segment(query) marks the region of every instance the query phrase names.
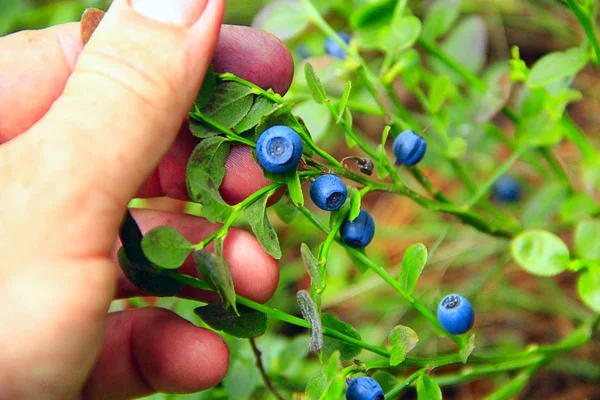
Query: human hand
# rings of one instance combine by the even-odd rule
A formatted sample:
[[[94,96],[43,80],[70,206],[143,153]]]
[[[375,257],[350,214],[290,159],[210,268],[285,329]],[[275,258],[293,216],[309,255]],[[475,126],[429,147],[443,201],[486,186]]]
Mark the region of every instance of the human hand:
[[[160,10],[153,20],[134,11],[127,0],[116,0],[84,51],[79,36],[79,24],[70,24],[36,32],[23,32],[0,39],[0,249],[2,263],[0,267],[0,399],[126,399],[156,392],[195,392],[220,382],[228,367],[228,348],[216,334],[194,326],[164,309],[146,308],[106,315],[112,298],[140,295],[115,267],[115,240],[127,203],[133,196],[186,198],[185,164],[196,142],[186,130],[178,130],[198,90],[216,44],[214,64],[218,71],[229,71],[266,88],[286,92],[294,68],[289,54],[277,39],[248,28],[224,26],[217,44],[224,2],[220,0],[137,0],[132,3],[146,10]],[[241,230],[231,230],[224,246],[238,294],[259,301],[266,301],[277,287],[278,269],[276,262],[265,254],[254,238]],[[226,200],[234,204],[267,183],[247,148],[236,147],[230,155],[221,192]],[[144,231],[158,225],[171,225],[195,242],[215,231],[216,226],[198,218],[145,210],[133,214]],[[185,287],[180,295],[204,300],[210,295]],[[181,3],[185,12],[169,12],[167,8]],[[194,267],[186,263],[181,269],[190,272]]]

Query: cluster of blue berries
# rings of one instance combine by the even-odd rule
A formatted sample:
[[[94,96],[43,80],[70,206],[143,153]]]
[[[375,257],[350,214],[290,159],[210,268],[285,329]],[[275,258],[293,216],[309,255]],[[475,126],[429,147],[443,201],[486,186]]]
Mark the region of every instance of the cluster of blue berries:
[[[382,388],[377,381],[369,377],[361,376],[353,380],[349,381],[348,386],[346,393],[346,400],[383,400],[384,396]]]

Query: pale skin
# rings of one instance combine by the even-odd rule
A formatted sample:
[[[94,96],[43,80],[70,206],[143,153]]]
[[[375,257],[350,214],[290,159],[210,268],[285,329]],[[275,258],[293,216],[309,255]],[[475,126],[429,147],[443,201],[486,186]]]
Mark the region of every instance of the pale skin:
[[[138,10],[171,2],[184,4],[181,12],[166,17],[172,20],[159,22],[135,11],[131,1],[116,0],[84,50],[76,23],[36,32],[23,32],[0,38],[0,304],[0,399],[128,399],[159,392],[188,393],[216,385],[227,372],[229,357],[227,346],[217,334],[197,327],[166,310],[147,308],[106,315],[112,299],[141,294],[121,275],[114,257],[118,227],[130,198],[166,196],[185,200],[184,165],[196,142],[181,126],[212,58],[217,70],[233,72],[259,85],[283,93],[288,87],[294,70],[290,55],[274,37],[246,28],[221,26],[224,0],[136,0]],[[229,261],[237,293],[258,301],[267,301],[277,287],[278,267],[249,233],[233,229],[225,242],[225,254]],[[226,200],[234,204],[268,183],[246,149],[235,147],[227,162],[227,174],[220,191]],[[218,228],[204,220],[188,216],[146,210],[133,213],[143,230],[167,224],[178,229],[192,241],[199,241]],[[187,287],[179,295],[204,300],[215,298]],[[193,272],[188,261],[182,271]]]

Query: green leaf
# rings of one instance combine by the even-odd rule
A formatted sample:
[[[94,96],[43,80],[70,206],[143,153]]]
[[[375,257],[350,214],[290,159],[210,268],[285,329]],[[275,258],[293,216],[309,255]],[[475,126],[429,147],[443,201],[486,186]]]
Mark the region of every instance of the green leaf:
[[[328,383],[328,377],[322,373],[310,379],[307,385],[306,391],[305,392],[310,400],[320,400],[325,393],[327,389]]]
[[[161,275],[161,269],[149,263],[145,264],[135,263],[129,260],[126,255],[124,247],[120,247],[118,251],[118,260],[125,277],[136,287],[146,293],[153,296],[172,296],[176,294],[183,288],[184,284],[172,278]]]
[[[204,139],[220,135],[220,132],[211,127],[208,126],[202,122],[196,120],[190,117],[189,124],[189,129],[193,136]]]
[[[384,393],[388,392],[395,386],[400,382],[395,376],[388,372],[380,369],[375,372],[371,377],[380,384]]]
[[[515,136],[519,142],[533,147],[544,146],[551,146],[560,142],[564,134],[564,130],[558,119],[552,117],[545,111],[538,114],[527,116],[521,120],[517,126],[515,133]]]
[[[572,223],[586,219],[600,212],[600,205],[589,195],[585,193],[576,193],[566,200],[561,210],[560,215],[562,221],[568,223]]]
[[[195,107],[201,109],[210,103],[216,87],[216,77],[214,71],[213,65],[211,64],[206,72],[203,82],[202,86],[198,94],[194,103]]]
[[[305,122],[307,130],[309,131],[314,142],[318,142],[328,131],[332,118],[330,111],[325,107],[322,106],[311,100],[308,100],[300,103],[293,107],[293,111],[294,115],[301,118]]]
[[[264,115],[268,114],[274,107],[274,104],[268,99],[264,97],[260,96],[256,96],[253,104],[249,111],[246,115],[240,122],[235,125],[234,130],[239,133],[241,133],[253,128],[260,122]]]
[[[340,100],[340,102],[338,106],[338,117],[335,124],[339,124],[342,118],[344,117],[347,105],[351,92],[352,88],[352,84],[351,81],[348,81],[345,88],[344,92]],[[350,122],[350,126],[352,125]]]
[[[463,156],[467,149],[468,144],[466,140],[462,137],[457,136],[451,138],[447,148],[446,153],[447,157],[451,159],[457,159]]]
[[[437,114],[441,109],[444,103],[448,97],[450,93],[452,86],[450,81],[448,77],[444,75],[441,75],[434,78],[429,93],[429,111],[433,114]]]
[[[246,400],[250,400],[253,394],[258,387],[263,384],[262,378],[258,369],[252,360],[235,358],[233,356],[225,378],[222,385],[226,393],[221,392],[217,395],[213,393],[202,392],[205,396],[198,398],[194,395],[191,399],[206,400],[226,396],[227,399]],[[168,397],[157,399],[152,398],[152,400],[173,400]],[[189,396],[185,396],[190,400]]]
[[[556,215],[560,209],[567,194],[565,188],[562,184],[555,182],[546,185],[536,190],[535,194],[527,204],[522,214],[523,225],[527,228],[540,228],[546,226],[554,215]],[[554,199],[551,202],[546,199]]]
[[[481,16],[471,16],[463,19],[441,44],[440,47],[447,55],[455,60],[465,68],[471,72],[476,74],[480,72],[486,61],[487,43],[487,31],[484,20]],[[462,82],[463,78],[451,69],[437,59],[429,59],[433,68],[438,74],[447,75],[451,78],[453,82]]]
[[[310,19],[304,8],[299,2],[292,0],[280,0],[272,2],[262,9],[256,16],[253,22],[252,27],[266,31],[276,36],[282,40],[287,40],[293,38],[305,29],[310,24]]]
[[[323,104],[327,98],[325,90],[319,78],[317,77],[311,64],[307,62],[304,68],[306,80],[311,93],[314,100],[319,104]]]
[[[229,266],[223,254],[223,244],[225,237],[214,239],[214,255],[205,250],[197,251],[193,253],[194,262],[200,276],[207,282],[211,282],[226,304],[230,304],[237,313],[236,300],[236,295],[232,278]]]
[[[349,344],[340,341],[329,337],[324,337],[323,353],[326,355],[331,355],[336,351],[340,351],[340,357],[341,361],[347,361],[359,355],[362,349],[359,347]],[[332,329],[358,340],[363,340],[357,330],[349,324],[341,321],[330,313],[323,313],[321,316],[323,326]]]
[[[562,117],[568,105],[573,102],[581,100],[583,96],[582,92],[580,91],[568,88],[564,88],[549,98],[545,105],[546,110],[550,116],[557,119]]]
[[[429,41],[433,41],[447,32],[457,19],[460,11],[459,6],[459,0],[438,0],[432,4],[427,13],[424,22],[422,37]]]
[[[422,374],[417,381],[417,396],[418,400],[442,400],[442,393],[438,383],[434,380],[427,374]]]
[[[265,193],[265,194],[250,204],[244,211],[244,213],[255,236],[265,251],[275,259],[280,259],[282,255],[278,235],[271,225],[266,210],[267,202],[273,191]]]
[[[287,224],[291,224],[301,212],[291,203],[289,196],[282,196],[282,197],[273,207],[273,208],[278,216],[283,222]]]
[[[234,209],[224,201],[219,192],[219,188],[224,177],[226,171],[224,166],[229,154],[230,145],[226,138],[220,137],[213,137],[202,141],[201,143],[197,145],[189,159],[186,174],[186,182],[189,194],[192,201],[202,204],[204,216],[211,222],[224,222]]]
[[[329,361],[325,367],[325,373],[329,381],[331,381],[335,378],[342,369],[342,365],[339,352],[334,352],[330,357]]]
[[[402,363],[406,359],[406,354],[412,350],[415,347],[419,340],[415,331],[408,327],[400,325],[398,325],[389,332],[386,343],[388,351],[390,351],[390,366],[396,366]]]
[[[323,290],[325,286],[321,274],[321,265],[315,257],[306,243],[302,243],[300,251],[304,266],[311,280],[311,287],[316,292]]]
[[[215,330],[222,331],[230,335],[241,338],[254,338],[264,334],[267,327],[267,315],[258,311],[249,308],[242,305],[237,305],[237,314],[230,308],[225,308],[222,303],[213,303],[201,307],[195,308],[194,311],[205,323]]]
[[[338,375],[330,382],[326,392],[323,398],[325,400],[339,400],[343,393],[346,382],[344,376]]]
[[[145,256],[153,263],[159,267],[167,269],[177,269],[183,264],[187,257],[194,247],[183,235],[173,228],[164,226],[160,226],[153,229],[144,235],[141,243]]]
[[[321,317],[315,304],[309,293],[301,289],[297,294],[297,302],[304,319],[311,324],[311,338],[309,344],[309,351],[320,352],[324,344],[322,324],[321,323]]]
[[[394,24],[385,26],[380,32],[381,45],[384,50],[393,53],[398,53],[412,46],[418,38],[421,32],[421,22],[416,16],[403,16]]]
[[[554,52],[546,55],[537,61],[532,68],[526,84],[530,87],[534,87],[545,86],[558,80],[569,77],[573,77],[582,69],[583,69],[589,60],[589,54],[587,50],[578,47],[562,52]]]
[[[290,197],[293,203],[297,206],[304,206],[304,196],[302,190],[300,179],[296,169],[291,174],[286,175],[286,180]]]
[[[465,364],[467,363],[468,359],[474,350],[475,348],[475,333],[471,333],[467,335],[466,341],[462,347],[460,351],[461,362],[462,361],[464,365]]]
[[[354,191],[352,194],[350,210],[348,217],[349,221],[354,221],[358,216],[360,214],[361,208],[362,197],[358,191]]]
[[[248,113],[254,102],[254,96],[251,88],[237,82],[229,81],[220,84],[216,86],[211,102],[200,110],[202,114],[227,128],[232,128],[242,120]],[[190,117],[194,117],[193,111]]]
[[[509,100],[512,89],[512,83],[510,79],[509,70],[504,63],[499,65],[495,65],[488,69],[484,78],[488,90],[484,93],[477,91],[473,91],[474,94],[471,102],[473,109],[473,119],[478,123],[483,123],[488,121],[498,114]]]
[[[283,125],[291,127],[297,125],[298,123],[294,117],[291,112],[294,103],[285,103],[276,106],[268,113],[264,115],[259,123],[256,128],[256,133],[257,137],[263,132],[267,129],[273,126],[278,125]]]
[[[591,268],[582,273],[579,278],[577,288],[579,295],[585,304],[597,313],[600,313],[600,268],[597,267]]]
[[[355,10],[351,15],[350,20],[352,27],[358,30],[377,30],[383,26],[387,25],[391,21],[393,13],[397,3],[397,0],[379,0],[364,5]]]
[[[574,232],[574,243],[577,254],[583,259],[596,260],[600,260],[600,220],[587,220],[579,222]]]
[[[534,275],[543,276],[552,276],[560,273],[568,268],[570,259],[568,247],[559,237],[548,231],[536,230],[530,230],[522,233],[513,239],[511,246],[511,252],[517,263],[528,272]]]
[[[408,296],[412,294],[419,278],[427,261],[428,253],[427,248],[422,243],[411,245],[405,252],[402,260],[400,274],[398,280],[399,283],[404,295]]]

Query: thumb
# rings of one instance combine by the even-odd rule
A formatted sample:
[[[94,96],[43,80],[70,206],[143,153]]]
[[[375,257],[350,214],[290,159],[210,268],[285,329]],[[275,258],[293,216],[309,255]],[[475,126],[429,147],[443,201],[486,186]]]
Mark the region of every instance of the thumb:
[[[22,226],[28,220],[34,231],[39,231],[40,242],[49,249],[77,249],[78,254],[103,254],[111,249],[125,207],[168,150],[174,140],[200,86],[211,59],[218,37],[224,9],[224,0],[115,0],[81,54],[63,92],[44,117],[27,132],[8,144],[6,150],[12,149],[27,180],[17,186],[26,189],[14,194],[22,197],[14,204],[34,204],[19,221]],[[52,235],[52,226],[62,226],[61,235]],[[91,226],[97,234],[88,239]]]
[[[64,173],[71,186],[79,184],[82,191],[90,191],[95,197],[103,188],[119,206],[124,206],[162,158],[175,138],[179,128],[197,93],[209,64],[218,38],[224,7],[224,0],[115,0],[82,53],[61,97],[55,102],[47,114],[25,135],[35,139],[36,146],[44,155],[44,170],[55,175],[47,178],[53,181],[61,178],[58,174]]]

